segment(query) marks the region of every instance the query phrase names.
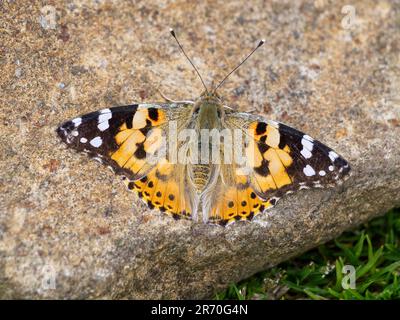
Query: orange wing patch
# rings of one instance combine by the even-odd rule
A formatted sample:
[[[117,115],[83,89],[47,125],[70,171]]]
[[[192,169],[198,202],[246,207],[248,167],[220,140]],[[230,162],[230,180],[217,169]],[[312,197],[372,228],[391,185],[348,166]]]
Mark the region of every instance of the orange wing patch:
[[[139,197],[142,198],[151,209],[156,208],[161,211],[171,215],[176,219],[183,217],[186,218],[190,218],[192,213],[190,202],[181,182],[179,180],[180,176],[176,174],[176,166],[168,162],[164,159],[145,176],[141,180],[134,181],[124,180],[129,190],[136,191]]]
[[[116,135],[115,139],[119,147],[115,152],[111,154],[111,158],[117,162],[121,167],[124,167],[130,158],[137,152],[138,148],[146,139],[145,135],[141,131],[132,129],[128,129],[121,131]],[[137,154],[134,158],[138,158]]]
[[[258,197],[251,187],[240,189],[236,187],[232,187],[223,193],[222,199],[214,204],[211,208],[211,211],[209,216],[210,222],[225,225],[240,220],[252,220],[254,216],[262,212],[268,207],[272,206],[272,202],[269,200],[263,200]]]
[[[202,209],[209,212],[208,216],[211,223],[217,223],[221,225],[225,225],[235,221],[243,220],[252,220],[254,216],[262,212],[267,208],[270,207],[275,200],[271,199],[266,200],[259,197],[251,185],[249,175],[242,172],[241,168],[235,169],[235,166],[225,166],[221,167],[219,179],[216,181],[215,188],[215,192],[212,192],[206,202],[211,205]]]
[[[289,146],[285,145],[283,146],[281,142],[279,130],[272,125],[262,122],[254,122],[249,125],[248,130],[249,135],[255,139],[250,141],[246,149],[246,155],[249,160],[249,164],[254,170],[250,177],[250,182],[257,194],[267,199],[269,191],[276,190],[293,183],[293,179],[289,174],[287,170],[293,163],[293,159],[291,155]]]
[[[132,129],[140,129],[150,125],[153,126],[158,126],[166,122],[166,116],[164,112],[160,109],[152,107],[148,108],[142,108],[139,104],[139,107],[132,119],[131,126]]]
[[[140,109],[140,106],[131,119],[121,125],[115,137],[115,141],[118,146],[118,150],[110,152],[109,156],[122,168],[127,169],[135,176],[139,177],[146,173],[153,165],[149,164],[146,158],[148,154],[154,154],[161,146],[164,138],[162,135],[162,130],[157,127],[165,123],[166,119],[165,113],[161,110],[156,108],[146,108]]]

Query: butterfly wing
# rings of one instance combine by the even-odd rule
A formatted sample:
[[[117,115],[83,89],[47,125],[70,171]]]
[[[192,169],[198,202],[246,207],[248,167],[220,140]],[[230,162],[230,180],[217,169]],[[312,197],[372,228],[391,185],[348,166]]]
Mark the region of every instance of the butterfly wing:
[[[299,131],[284,124],[266,120],[261,117],[245,113],[236,113],[227,108],[224,117],[224,126],[232,131],[239,130],[244,138],[244,155],[247,161],[245,166],[238,166],[234,160],[232,165],[221,165],[218,176],[213,186],[217,192],[205,195],[203,200],[206,205],[203,209],[209,211],[210,220],[224,224],[238,220],[252,219],[255,215],[274,205],[279,198],[288,193],[305,188],[333,186],[347,176],[350,170],[349,164],[334,151],[322,143]],[[218,199],[223,199],[219,203]]]
[[[270,199],[263,199],[257,195],[254,189],[250,184],[247,176],[240,173],[239,168],[233,164],[221,164],[215,174],[214,180],[207,188],[201,197],[202,207],[203,219],[211,223],[223,225],[239,220],[250,220],[256,215],[262,212],[274,203]]]
[[[199,200],[191,182],[187,173],[187,166],[179,164],[170,164],[167,159],[163,159],[145,176],[141,180],[133,181],[126,179],[125,182],[129,189],[137,192],[139,196],[151,209],[155,208],[172,216],[176,219],[183,218],[192,218],[193,215],[196,214]]]
[[[185,188],[186,166],[168,162],[167,155],[161,157],[156,153],[165,147],[170,128],[169,122],[173,120],[177,123],[176,129],[185,128],[190,121],[193,107],[192,103],[173,103],[169,104],[138,104],[111,108],[93,112],[63,123],[57,130],[59,136],[68,146],[78,151],[87,153],[92,157],[113,169],[115,173],[124,175],[127,186],[138,193],[150,208],[156,208],[170,213],[176,217],[181,216],[190,216],[196,203],[190,189]]]

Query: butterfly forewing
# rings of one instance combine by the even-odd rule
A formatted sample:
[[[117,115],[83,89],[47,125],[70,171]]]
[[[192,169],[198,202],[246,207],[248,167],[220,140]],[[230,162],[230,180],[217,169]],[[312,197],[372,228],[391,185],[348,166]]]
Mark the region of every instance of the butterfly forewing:
[[[266,120],[260,117],[242,113],[228,113],[225,122],[228,127],[242,128],[245,134],[249,138],[247,155],[253,170],[249,175],[252,186],[258,195],[265,199],[273,197],[280,197],[285,193],[289,193],[302,188],[321,187],[329,186],[341,181],[348,173],[350,168],[348,163],[334,151],[322,143],[299,131],[284,124]]]
[[[147,174],[157,163],[148,163],[148,155],[157,152],[167,136],[168,122],[178,116],[183,117],[189,117],[192,108],[190,104],[174,104],[139,104],[110,108],[90,113],[66,122],[57,129],[58,134],[67,145],[78,151],[85,152],[96,159],[112,168],[116,173],[125,175],[132,180],[138,180]]]

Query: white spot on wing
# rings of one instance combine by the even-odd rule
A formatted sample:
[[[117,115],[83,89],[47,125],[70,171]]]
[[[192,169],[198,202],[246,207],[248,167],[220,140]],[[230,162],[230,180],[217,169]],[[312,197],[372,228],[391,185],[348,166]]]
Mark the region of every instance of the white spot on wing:
[[[104,109],[100,111],[100,114],[98,118],[98,128],[100,131],[104,131],[109,128],[109,121],[112,117],[112,114],[110,109]]]
[[[79,126],[82,122],[82,118],[78,117],[80,118],[73,119],[72,121],[74,124],[75,128]]]
[[[311,157],[312,155],[312,153],[308,150],[304,148],[301,150],[301,155],[302,153],[303,157],[307,159]]]
[[[326,174],[327,173],[323,170],[319,171],[319,173],[320,176],[325,176]]]
[[[309,141],[313,142],[315,140],[313,138],[307,135],[304,135],[303,138]]]
[[[91,145],[96,148],[100,147],[102,143],[102,141],[101,137],[96,137],[94,138],[90,141],[90,143]]]
[[[338,155],[338,154],[333,151],[330,151],[329,153],[329,157],[333,163],[339,156]]]
[[[82,137],[80,140],[81,143],[86,143],[88,140],[86,138]]]
[[[311,151],[313,150],[313,142],[305,138],[307,137],[305,136],[304,135],[301,142],[303,146],[304,147]]]
[[[100,123],[99,122],[98,126],[97,126],[100,131],[104,131],[109,128],[109,122],[107,121],[104,122]]]
[[[315,174],[315,170],[309,165],[307,165],[303,170],[304,174],[307,176],[314,176]]]
[[[334,166],[331,165],[328,167],[329,171],[333,171],[334,170]]]
[[[306,135],[304,135],[301,141],[303,148],[301,151],[301,153],[306,159],[311,158],[312,154],[313,146],[313,140],[310,136]]]

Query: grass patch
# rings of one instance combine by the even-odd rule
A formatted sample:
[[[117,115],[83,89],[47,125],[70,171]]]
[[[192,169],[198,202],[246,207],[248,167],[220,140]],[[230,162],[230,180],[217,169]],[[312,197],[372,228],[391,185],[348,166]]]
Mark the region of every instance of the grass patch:
[[[400,299],[400,208],[391,210],[384,216],[370,221],[357,230],[346,232],[336,239],[329,242],[264,272],[259,273],[237,284],[232,284],[226,291],[216,295],[215,299],[313,299],[317,300],[334,299],[354,299],[358,300],[373,299]],[[347,264],[354,267],[356,277],[355,288],[352,288],[350,280],[350,266],[343,269]]]

